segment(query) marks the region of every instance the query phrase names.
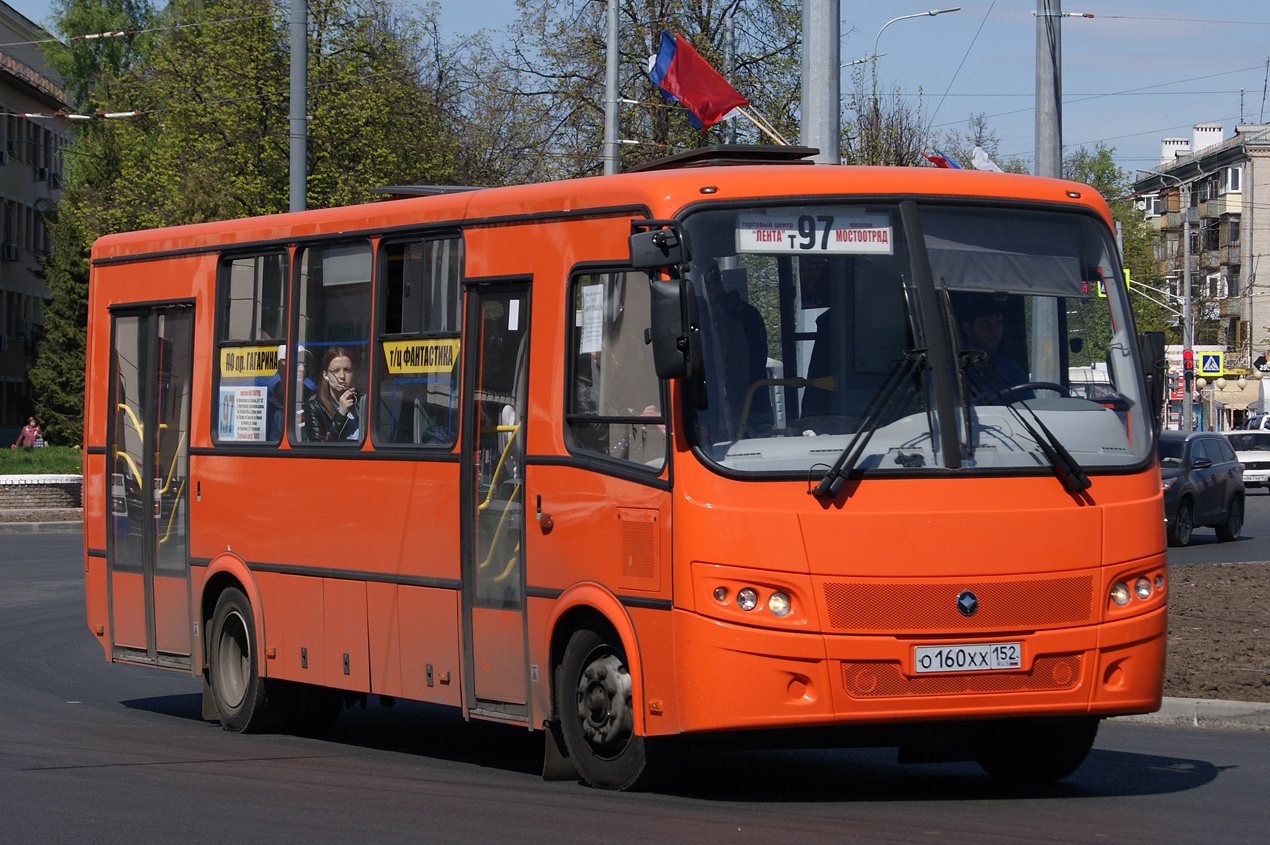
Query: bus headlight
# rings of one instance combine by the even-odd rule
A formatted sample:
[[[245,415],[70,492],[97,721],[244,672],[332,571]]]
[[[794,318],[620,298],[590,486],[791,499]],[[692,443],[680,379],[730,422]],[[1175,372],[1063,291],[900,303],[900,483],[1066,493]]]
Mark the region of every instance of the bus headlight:
[[[754,610],[758,602],[758,593],[752,588],[747,587],[742,589],[738,592],[736,601],[739,608],[744,611],[750,611]]]
[[[1121,607],[1127,605],[1131,597],[1129,588],[1124,582],[1118,582],[1111,587],[1110,597],[1114,604]]]
[[[791,605],[789,597],[786,593],[777,591],[773,593],[769,598],[767,603],[768,609],[772,614],[778,617],[784,617],[790,613]]]
[[[1134,592],[1139,599],[1144,600],[1150,597],[1152,590],[1151,582],[1146,577],[1138,577],[1134,584]]]

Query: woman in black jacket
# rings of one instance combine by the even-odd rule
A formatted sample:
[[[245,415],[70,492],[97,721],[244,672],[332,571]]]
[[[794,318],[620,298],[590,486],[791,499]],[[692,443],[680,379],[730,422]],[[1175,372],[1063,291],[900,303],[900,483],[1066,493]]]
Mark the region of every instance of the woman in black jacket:
[[[323,357],[323,364],[317,389],[305,405],[304,440],[314,442],[355,441],[360,439],[361,418],[358,409],[358,395],[353,387],[353,365],[350,353],[342,347],[331,347]]]

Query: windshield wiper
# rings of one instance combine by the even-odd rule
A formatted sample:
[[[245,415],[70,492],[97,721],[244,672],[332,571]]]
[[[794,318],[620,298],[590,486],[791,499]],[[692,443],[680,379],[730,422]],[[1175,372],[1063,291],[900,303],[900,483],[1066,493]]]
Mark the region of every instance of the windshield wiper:
[[[897,364],[888,378],[874,395],[853,437],[828,472],[811,492],[816,498],[831,498],[838,493],[847,476],[855,466],[875,431],[877,422],[892,403],[902,382],[926,361],[926,349],[906,351],[904,360]]]
[[[986,363],[986,354],[980,350],[962,350],[961,354],[964,360],[963,367],[971,368],[982,383],[990,389],[1002,406],[1006,407],[1037,444],[1066,490],[1073,495],[1078,494],[1089,488],[1091,483],[1079,462],[1068,452],[1061,442],[1044,424],[1038,415],[1019,394]],[[1026,410],[1031,422],[1019,411],[1018,406]]]

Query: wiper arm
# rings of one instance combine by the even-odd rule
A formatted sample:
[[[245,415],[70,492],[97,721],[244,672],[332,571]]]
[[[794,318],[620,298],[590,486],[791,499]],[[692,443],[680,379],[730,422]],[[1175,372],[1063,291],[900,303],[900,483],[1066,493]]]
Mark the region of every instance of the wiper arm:
[[[874,395],[854,435],[834,464],[811,492],[816,498],[831,498],[838,493],[847,476],[857,463],[874,432],[877,422],[892,403],[902,382],[926,360],[926,349],[906,351],[904,360],[897,364],[888,378]]]
[[[1066,490],[1073,495],[1078,494],[1089,488],[1091,483],[1079,462],[1068,452],[1061,442],[1044,424],[1040,417],[1014,389],[991,368],[987,366],[985,353],[979,350],[962,351],[965,367],[970,367],[982,383],[990,389],[1001,404],[1006,407],[1037,444]],[[1018,406],[1026,410],[1031,422],[1019,411]]]

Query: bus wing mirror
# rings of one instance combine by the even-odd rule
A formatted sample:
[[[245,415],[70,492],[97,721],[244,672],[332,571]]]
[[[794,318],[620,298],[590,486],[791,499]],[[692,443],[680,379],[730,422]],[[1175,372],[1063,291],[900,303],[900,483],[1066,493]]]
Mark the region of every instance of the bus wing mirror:
[[[1156,432],[1161,431],[1163,424],[1163,410],[1167,365],[1165,350],[1165,334],[1159,331],[1146,331],[1139,334],[1139,349],[1148,400],[1151,404],[1152,414]]]
[[[650,270],[679,266],[691,260],[683,233],[676,221],[670,220],[631,220],[632,230],[628,243],[631,265],[637,269]]]
[[[695,292],[691,281],[687,279],[650,280],[650,312],[651,326],[646,335],[646,341],[652,345],[655,372],[660,379],[688,378],[698,373],[701,347]]]

